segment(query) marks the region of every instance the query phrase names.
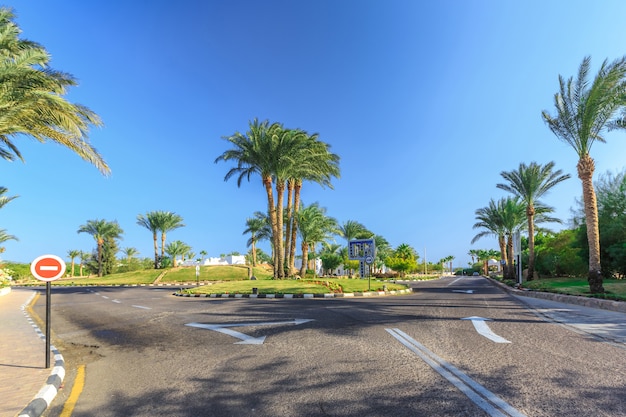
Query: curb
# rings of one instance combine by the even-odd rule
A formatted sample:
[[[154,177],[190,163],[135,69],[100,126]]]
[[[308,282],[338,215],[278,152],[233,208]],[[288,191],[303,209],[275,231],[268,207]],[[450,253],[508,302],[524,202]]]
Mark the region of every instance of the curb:
[[[626,313],[626,302],[608,300],[590,297],[578,296],[529,290],[521,290],[513,288],[503,283],[492,278],[487,278],[490,280],[502,289],[507,292],[518,296],[535,298],[564,303],[577,305],[585,307],[600,309],[623,313]]]
[[[309,294],[233,294],[227,293],[215,294],[183,294],[179,292],[172,293],[172,295],[180,297],[205,298],[225,298],[276,299],[296,299],[325,298],[341,298],[381,296],[386,296],[408,294],[413,293],[413,289],[409,288],[409,289],[389,291],[374,291],[366,292],[344,293]]]
[[[54,355],[54,364],[50,375],[47,379],[45,384],[30,402],[18,415],[18,417],[40,417],[56,396],[64,378],[65,374],[65,367],[64,358],[53,345],[49,348]],[[32,319],[26,310],[35,294],[32,295],[21,307],[23,313],[40,338],[45,340],[45,336]]]

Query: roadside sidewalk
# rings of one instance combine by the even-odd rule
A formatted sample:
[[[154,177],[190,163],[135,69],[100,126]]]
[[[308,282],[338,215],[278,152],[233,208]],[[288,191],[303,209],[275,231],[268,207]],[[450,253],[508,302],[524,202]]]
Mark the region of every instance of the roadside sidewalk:
[[[514,293],[514,296],[532,309],[538,315],[546,319],[563,325],[574,331],[601,339],[626,349],[626,313],[591,307],[558,301],[551,299],[545,299],[529,296],[525,294]],[[576,301],[575,297],[572,301]]]
[[[544,292],[527,291],[514,289],[494,279],[487,278],[493,283],[526,305],[537,315],[546,320],[560,324],[572,330],[616,345],[621,348],[626,349],[626,302],[622,302]]]
[[[60,363],[55,363],[55,358],[51,358],[51,369],[45,369],[45,341],[37,331],[37,327],[26,313],[28,305],[36,294],[34,290],[13,288],[11,292],[0,297],[0,417],[14,417],[24,411],[30,416],[39,415],[43,412],[42,405],[33,408],[34,402],[43,403],[44,400],[35,398],[43,395],[50,397],[47,387],[51,379],[58,379],[58,376],[52,377]]]

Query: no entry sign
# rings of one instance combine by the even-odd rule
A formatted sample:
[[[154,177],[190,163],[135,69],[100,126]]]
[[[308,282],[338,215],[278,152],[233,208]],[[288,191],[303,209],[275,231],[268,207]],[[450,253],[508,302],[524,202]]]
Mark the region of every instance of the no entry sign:
[[[48,282],[56,280],[61,277],[62,277],[66,269],[66,264],[61,258],[55,255],[48,255],[50,254],[37,257],[31,264],[30,269],[31,272],[34,277],[41,281]]]

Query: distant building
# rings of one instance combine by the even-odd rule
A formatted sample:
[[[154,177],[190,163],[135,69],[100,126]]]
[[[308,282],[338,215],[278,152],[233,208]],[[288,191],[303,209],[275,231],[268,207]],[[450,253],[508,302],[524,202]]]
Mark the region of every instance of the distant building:
[[[199,265],[203,266],[222,265],[245,265],[245,256],[241,255],[230,255],[223,257],[215,257],[205,258],[204,261],[199,263],[195,260],[186,260],[177,264],[180,266],[194,266]]]

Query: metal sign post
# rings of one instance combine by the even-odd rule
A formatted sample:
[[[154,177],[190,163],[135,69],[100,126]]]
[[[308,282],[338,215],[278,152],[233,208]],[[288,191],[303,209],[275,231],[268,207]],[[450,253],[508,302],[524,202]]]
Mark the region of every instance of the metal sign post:
[[[369,267],[373,262],[376,254],[375,239],[354,239],[349,242],[349,260],[359,260],[361,280],[365,277],[366,271],[366,264],[368,265],[367,269],[368,281],[368,291],[371,290],[371,275]]]
[[[61,258],[55,255],[42,255],[34,260],[29,267],[32,275],[39,280],[46,282],[46,304],[45,359],[45,367],[46,369],[50,368],[50,353],[51,343],[50,339],[51,331],[51,282],[63,276],[66,269],[66,264]]]

